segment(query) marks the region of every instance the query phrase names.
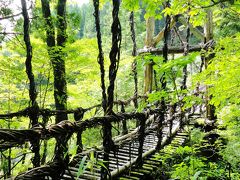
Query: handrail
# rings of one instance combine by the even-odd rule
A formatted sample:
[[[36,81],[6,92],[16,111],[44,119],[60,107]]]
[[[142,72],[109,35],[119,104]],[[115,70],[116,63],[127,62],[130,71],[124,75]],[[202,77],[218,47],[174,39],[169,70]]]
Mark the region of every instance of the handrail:
[[[72,123],[73,122],[65,121],[61,122],[56,125],[50,125],[44,132],[42,128],[36,129],[34,131],[39,133],[39,137],[44,138],[46,138],[51,136],[58,137],[56,136],[61,135],[64,133],[70,133],[70,134],[78,131],[79,130],[83,130],[101,125],[104,125],[105,122],[111,123],[115,122],[119,122],[123,120],[126,120],[135,119],[140,121],[139,136],[139,141],[141,148],[143,146],[145,127],[146,119],[152,114],[159,112],[159,109],[156,109],[152,110],[148,109],[141,113],[119,113],[115,115],[100,117],[95,117],[85,121]],[[66,169],[67,171],[67,166],[65,162],[57,162],[53,161],[51,163],[41,167],[35,168],[22,174],[18,175],[15,179],[25,179],[29,177],[33,178],[36,177],[51,176],[52,178],[55,174],[57,168],[58,169],[60,173],[61,172]],[[142,156],[143,150],[144,149],[140,148],[138,152],[138,156],[137,160],[140,164],[142,161]]]
[[[67,172],[68,168],[67,165],[63,162],[57,162],[53,161],[46,165],[36,168],[33,169],[17,176],[15,179],[18,180],[22,180],[22,179],[42,177],[44,176],[46,177],[48,176],[54,178],[55,175],[56,177],[56,170],[60,171],[58,172],[63,172],[65,169]],[[150,154],[154,153],[156,150],[156,148],[152,148],[147,151],[148,152],[142,153],[144,152],[140,150],[141,152],[141,156],[138,152],[138,157],[137,157],[133,159],[129,162],[122,166],[110,172],[112,178],[116,177],[116,175],[124,171],[134,164],[138,164],[141,163],[141,160]],[[182,124],[179,121],[178,123],[172,130],[172,131],[171,135],[163,138],[161,144],[162,147],[168,143],[171,138],[173,138],[181,127]],[[148,115],[159,111],[159,109],[151,111],[148,111]],[[136,118],[139,115],[146,115],[145,111],[144,113],[138,113],[134,114]],[[110,116],[111,122],[115,122],[117,119]],[[130,114],[128,114],[124,117],[129,117],[130,119]],[[141,158],[139,162],[139,157]],[[143,146],[143,143],[142,145],[139,146]]]
[[[86,130],[86,129],[93,128],[98,126],[102,126],[103,124],[107,122],[111,123],[116,122],[120,122],[124,120],[134,119],[138,119],[143,116],[147,116],[154,113],[158,111],[158,109],[154,109],[156,110],[151,110],[140,113],[136,112],[130,113],[118,113],[114,115],[109,115],[101,117],[94,117],[83,121],[79,121],[73,122],[67,120],[61,122],[57,124],[53,124],[45,128],[41,126],[34,127],[28,130],[22,130],[4,129],[0,129],[0,149],[4,149],[4,143],[8,142],[9,143],[7,147],[6,148],[12,147],[14,146],[23,144],[28,141],[33,141],[37,139],[40,139],[45,140],[43,139],[57,138],[64,135]]]
[[[101,107],[101,104],[97,104],[90,107],[86,108],[79,107],[74,109],[64,110],[56,110],[44,109],[40,109],[36,112],[34,112],[39,114],[37,115],[48,116],[53,116],[59,113],[70,114],[76,113],[77,112],[82,111],[82,113],[84,113],[91,110],[95,108],[97,108]],[[14,117],[25,117],[29,116],[29,115],[32,111],[32,107],[28,107],[26,108],[16,112],[3,114],[0,114],[0,119],[5,119],[10,118],[10,119]],[[134,96],[126,100],[120,100],[114,101],[114,104],[117,105],[126,105],[124,106],[130,105],[130,103],[136,99],[145,99],[148,97],[145,95],[140,95],[136,97]]]

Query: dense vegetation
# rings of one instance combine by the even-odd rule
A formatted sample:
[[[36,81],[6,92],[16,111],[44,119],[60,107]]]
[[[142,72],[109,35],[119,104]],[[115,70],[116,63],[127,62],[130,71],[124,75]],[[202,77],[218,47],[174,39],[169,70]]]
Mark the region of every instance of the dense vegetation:
[[[181,104],[182,111],[191,112],[196,106],[197,112],[202,114],[202,119],[198,119],[195,123],[196,128],[189,130],[189,143],[175,150],[172,146],[168,146],[171,157],[165,154],[157,157],[163,161],[163,166],[159,170],[165,177],[174,179],[240,179],[240,76],[240,5],[238,1],[230,0],[186,0],[175,0],[171,1],[157,0],[122,0],[119,15],[122,33],[121,56],[115,85],[114,100],[123,100],[134,96],[134,75],[132,71],[133,63],[137,64],[138,92],[148,96],[148,101],[140,100],[137,111],[141,111],[147,106],[153,106],[162,101],[170,105]],[[29,1],[21,0],[22,4],[9,0],[0,0],[0,37],[1,41],[0,66],[0,114],[16,112],[30,106],[49,109],[65,110],[81,107],[85,108],[101,103],[102,99],[101,81],[98,60],[98,47],[94,15],[94,7],[92,2],[80,6],[72,1],[67,2],[63,0],[54,1],[42,0]],[[0,151],[0,177],[8,173],[15,175],[20,172],[24,171],[34,163],[32,152],[26,144],[20,154],[18,147]],[[108,55],[111,50],[111,21],[112,2],[107,0],[100,0],[100,24],[106,72],[110,64]],[[46,122],[41,116],[37,122],[35,117],[26,117],[6,119],[0,118],[0,128],[26,129],[35,125],[39,122],[45,125],[56,123],[68,119],[73,120],[72,116],[57,114],[56,118],[51,118]],[[99,146],[100,130],[96,128],[83,132],[83,143],[85,147]],[[50,140],[40,148],[40,156],[43,164],[51,159],[54,152],[54,140]],[[133,12],[137,50],[144,52],[134,57],[129,18]],[[104,115],[104,111],[95,109],[85,114],[84,119]],[[31,46],[31,52],[27,51],[31,55],[32,74],[28,71],[30,67],[26,60],[26,50]],[[30,29],[26,29],[26,16],[22,15],[24,2],[29,16]],[[76,154],[77,146],[69,141],[69,147],[70,154]],[[161,55],[155,55],[147,52],[157,47],[162,51]],[[206,118],[215,123],[209,132],[206,126]],[[12,165],[19,161],[14,170],[10,173],[8,167],[10,158]],[[197,52],[190,52],[191,47],[201,45],[203,49]],[[184,50],[180,53],[170,52],[171,47],[176,47]],[[165,57],[162,48],[168,45],[169,53]],[[215,134],[218,138],[210,142],[208,137]],[[47,160],[43,158],[46,148],[48,152]],[[29,35],[28,45],[26,41],[26,31]],[[108,86],[108,71],[105,79]],[[114,111],[120,111],[120,107],[115,107]],[[129,107],[128,111],[133,111],[133,107]],[[117,130],[113,130],[113,134],[118,134]],[[134,127],[133,123],[128,125]]]

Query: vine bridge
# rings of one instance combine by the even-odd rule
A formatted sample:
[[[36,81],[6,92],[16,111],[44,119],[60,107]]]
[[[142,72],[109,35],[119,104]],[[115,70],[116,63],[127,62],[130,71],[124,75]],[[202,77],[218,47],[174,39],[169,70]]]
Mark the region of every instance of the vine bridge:
[[[137,112],[139,98],[146,99],[147,97],[138,95],[136,68],[136,62],[133,66],[135,86],[134,96],[127,100],[122,100],[114,101],[114,82],[116,78],[120,57],[121,35],[121,26],[118,18],[119,2],[113,1],[112,47],[110,53],[109,86],[106,93],[104,78],[104,59],[101,42],[101,38],[99,16],[99,2],[94,0],[96,27],[99,52],[98,60],[101,72],[102,104],[96,105],[89,108],[79,108],[71,110],[59,110],[41,109],[37,107],[35,103],[36,99],[31,99],[31,106],[21,111],[13,113],[0,115],[0,119],[10,119],[14,117],[29,117],[32,123],[30,129],[23,130],[9,129],[0,129],[0,151],[3,157],[2,152],[13,147],[16,148],[29,147],[34,155],[31,160],[33,165],[29,170],[16,175],[14,179],[111,179],[117,179],[121,177],[127,179],[143,179],[146,173],[150,173],[161,165],[161,161],[154,158],[154,154],[168,144],[175,138],[179,146],[188,137],[184,131],[184,126],[192,122],[191,120],[201,115],[200,114],[199,108],[192,108],[199,110],[183,110],[183,101],[172,104],[167,104],[162,97],[157,104],[146,108],[142,112]],[[206,50],[214,45],[212,40],[200,46],[191,47],[188,42],[190,34],[189,20],[187,26],[187,42],[180,48],[168,46],[168,37],[172,22],[167,15],[166,25],[162,33],[164,40],[164,45],[163,49],[156,49],[156,48],[140,50],[139,53],[151,53],[157,55],[162,55],[166,63],[168,59],[168,53],[182,53],[186,56],[188,52]],[[85,130],[97,127],[102,128],[102,146],[89,149],[85,148],[82,141],[82,134]],[[45,150],[41,158],[40,153],[40,144],[54,138],[56,140],[54,156],[51,161],[46,164],[41,165],[41,159],[46,159],[47,155]],[[65,120],[55,124],[47,125],[47,121],[51,116],[73,114],[74,121]],[[93,117],[89,119],[83,119],[85,113],[90,110],[102,107],[105,116],[99,117]],[[11,177],[11,172],[17,164],[24,160],[18,157],[12,165],[11,158],[4,157],[10,161],[7,171],[1,178]],[[70,158],[68,143],[73,136],[76,136],[77,154]],[[116,124],[120,124],[121,136],[112,137],[112,129]],[[133,16],[131,20],[132,39],[135,41],[134,26]],[[136,123],[135,128],[127,128],[127,121],[132,121]],[[166,91],[166,79],[161,78],[161,87]],[[113,105],[121,106],[121,112],[113,112]],[[183,89],[186,89],[186,78],[187,70],[184,66],[185,69]],[[33,123],[34,118],[42,117],[42,123]],[[132,112],[125,112],[126,107],[133,104]],[[134,45],[133,55],[137,55],[135,42]],[[29,91],[30,97],[36,93]],[[202,36],[199,31],[197,36]]]
[[[141,113],[136,112],[128,113],[124,112],[127,105],[130,105],[134,98],[127,101],[116,101],[115,104],[121,105],[121,112],[113,115],[109,115],[101,117],[94,117],[90,119],[82,121],[81,120],[85,112],[101,105],[99,105],[86,109],[80,108],[73,110],[66,111],[63,113],[74,114],[75,122],[65,121],[45,127],[41,124],[28,130],[20,130],[0,129],[0,147],[1,151],[14,147],[22,147],[26,142],[30,142],[34,151],[34,144],[42,140],[48,140],[55,137],[57,143],[57,147],[52,161],[42,166],[33,168],[28,171],[16,176],[15,179],[79,179],[100,179],[124,177],[130,179],[143,178],[145,174],[150,172],[161,165],[160,160],[153,158],[154,153],[170,143],[172,139],[177,138],[180,145],[187,138],[187,134],[183,132],[184,125],[189,124],[190,120],[199,116],[199,114],[190,113],[186,113],[177,107],[173,110],[173,106],[168,106],[167,114],[163,115],[161,110],[157,108],[153,109],[147,108]],[[84,150],[81,137],[82,134],[86,129],[104,126],[114,127],[117,123],[121,123],[122,135],[107,139],[103,136],[103,146],[101,147]],[[66,158],[67,146],[68,141],[75,132],[77,136],[78,153],[69,162],[69,158]],[[32,111],[28,108],[23,111],[11,114],[1,115],[1,118],[20,116],[26,116]],[[42,115],[41,116],[46,118],[60,112],[45,109],[38,112]],[[139,125],[134,129],[127,129],[127,121],[135,121]],[[36,153],[33,161],[40,155]],[[87,166],[88,163],[92,163],[92,167]],[[82,173],[78,174],[81,168],[83,168]],[[99,165],[99,162],[104,163]]]

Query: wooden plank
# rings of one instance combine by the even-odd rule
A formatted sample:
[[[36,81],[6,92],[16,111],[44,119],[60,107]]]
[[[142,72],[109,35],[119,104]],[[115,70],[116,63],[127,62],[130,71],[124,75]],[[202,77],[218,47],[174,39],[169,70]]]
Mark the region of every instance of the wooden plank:
[[[114,177],[118,174],[129,168],[131,165],[137,162],[137,158],[134,158],[134,159],[127,163],[123,166],[121,167],[117,170],[111,172],[111,176]],[[150,155],[151,154],[152,154],[156,151],[155,148],[152,148],[150,149],[146,152],[143,153],[142,157],[146,157]],[[173,136],[177,134],[177,130],[178,131],[180,127],[179,128],[179,123],[175,125],[174,124],[172,131],[173,129],[172,134]],[[167,137],[163,137],[161,145],[162,143],[163,147],[167,142],[168,138],[167,140]]]
[[[144,176],[144,174],[140,172],[137,172],[133,170],[132,170],[128,173],[131,175],[136,176],[142,178],[140,177]]]
[[[151,159],[147,159],[143,161],[145,162],[143,163],[147,163],[157,166],[161,165],[161,162],[152,160]]]
[[[121,177],[123,177],[129,180],[138,180],[141,179],[133,176],[124,175]]]
[[[119,153],[128,153],[127,155],[129,156],[129,153],[130,151],[125,149],[119,149]],[[138,155],[138,152],[134,151],[131,150],[131,156],[132,155]]]
[[[71,176],[64,174],[62,178],[62,179],[67,180],[73,180]],[[86,180],[88,179],[80,178],[79,176],[78,180]]]
[[[145,159],[144,162],[143,166],[150,167],[154,169],[160,168],[159,167],[159,165],[151,164],[152,163],[147,163]]]

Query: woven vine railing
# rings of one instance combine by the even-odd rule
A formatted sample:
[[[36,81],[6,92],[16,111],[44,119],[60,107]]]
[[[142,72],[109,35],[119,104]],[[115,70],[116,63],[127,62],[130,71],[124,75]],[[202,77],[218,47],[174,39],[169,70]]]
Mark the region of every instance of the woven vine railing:
[[[47,140],[53,138],[55,138],[57,142],[61,141],[62,137],[67,140],[75,133],[83,133],[86,129],[93,128],[103,126],[107,123],[113,125],[113,123],[117,123],[133,119],[139,121],[139,141],[140,147],[138,151],[138,164],[141,164],[142,160],[142,156],[145,127],[145,123],[149,116],[154,114],[159,113],[159,109],[152,110],[148,109],[143,112],[139,113],[119,113],[112,115],[108,115],[101,117],[95,117],[82,121],[77,121],[73,122],[69,121],[63,121],[57,124],[53,124],[46,127],[41,126],[40,124],[30,129],[26,130],[0,129],[0,149],[5,150],[12,147],[20,147],[27,142],[33,142],[41,140]],[[65,158],[60,159],[58,158],[44,166],[35,168],[27,172],[17,176],[16,179],[31,179],[50,176],[55,179],[60,177],[67,168],[69,161]],[[65,152],[58,152],[56,152],[62,154]]]

